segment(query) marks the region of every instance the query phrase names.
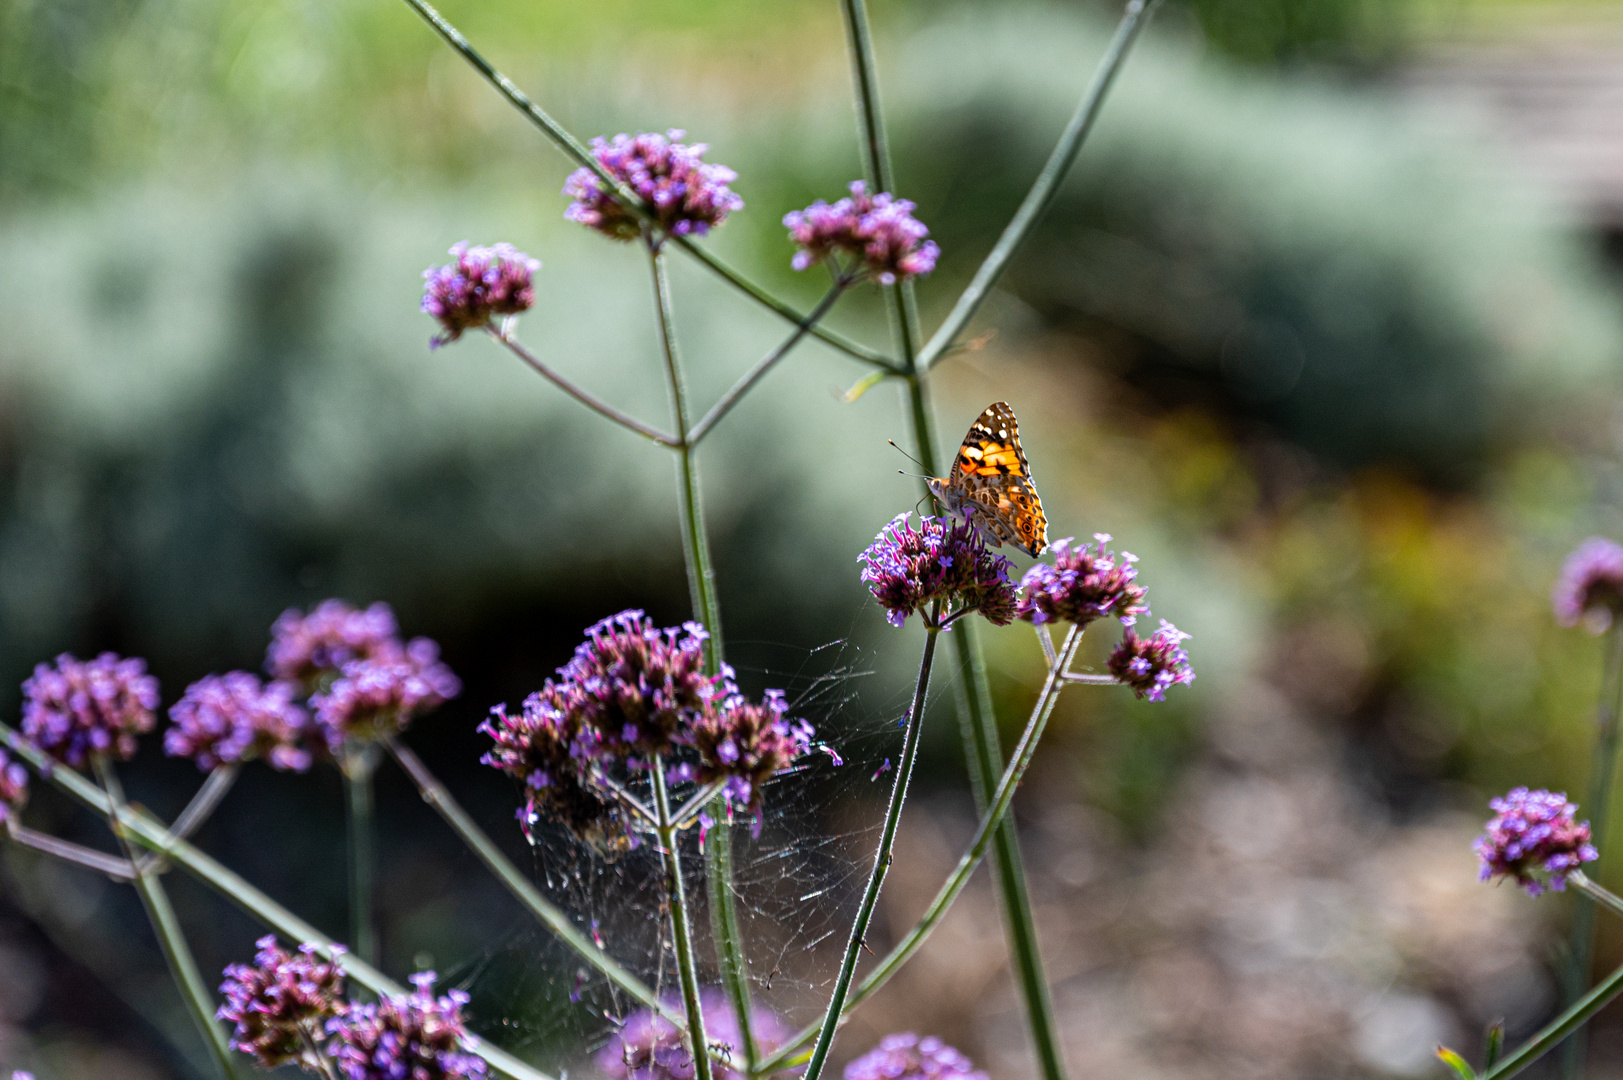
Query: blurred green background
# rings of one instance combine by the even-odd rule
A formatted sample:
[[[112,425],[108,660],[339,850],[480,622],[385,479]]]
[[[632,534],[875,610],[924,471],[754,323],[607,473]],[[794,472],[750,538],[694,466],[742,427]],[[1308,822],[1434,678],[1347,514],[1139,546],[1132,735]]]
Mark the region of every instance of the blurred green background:
[[[1582,790],[1600,656],[1595,639],[1553,627],[1545,598],[1563,554],[1585,534],[1623,535],[1617,377],[1623,350],[1623,128],[1595,117],[1623,91],[1618,5],[1409,0],[1169,0],[1120,82],[1060,199],[935,383],[945,441],[996,398],[1015,405],[1055,537],[1108,531],[1139,556],[1156,614],[1188,629],[1200,681],[1161,707],[1073,693],[1020,806],[1073,1065],[1081,1076],[1428,1076],[1437,1040],[1473,1047],[1481,1024],[1502,1015],[1521,1033],[1548,1015],[1560,908],[1474,888],[1466,847],[1488,795],[1518,782]],[[476,763],[484,710],[534,689],[597,617],[630,605],[687,616],[669,460],[575,408],[483,339],[430,353],[417,275],[457,240],[510,240],[546,263],[519,334],[553,364],[645,418],[665,413],[642,258],[561,221],[566,162],[403,5],[387,0],[12,0],[0,16],[0,689],[59,651],[148,656],[170,700],[205,672],[258,665],[275,614],[329,595],[393,603],[407,631],[437,637],[468,691],[412,733],[413,742],[487,826],[587,921],[639,886],[634,862],[599,880],[562,839],[527,854],[509,821],[514,792]],[[809,908],[775,900],[772,863],[746,875],[757,929],[787,923],[774,1006],[802,1016],[833,957],[806,946],[843,910],[917,643],[879,620],[855,576],[855,553],[917,494],[884,440],[909,435],[895,386],[840,400],[864,370],[815,344],[775,372],[701,455],[731,656],[751,686],[787,685],[852,764],[806,777],[756,851],[795,850],[793,878],[830,886]],[[737,172],[747,207],[704,243],[775,290],[809,307],[819,286],[790,272],[781,214],[839,191],[859,167],[838,5],[808,1],[486,2],[444,9],[517,82],[578,135],[681,127]],[[945,252],[920,294],[927,324],[943,314],[1014,208],[1086,82],[1115,16],[1104,4],[876,4],[899,183]],[[131,897],[7,846],[0,883],[0,1060],[50,1080],[203,1076],[195,1047]],[[429,958],[475,992],[475,1026],[554,1069],[574,1067],[605,1029],[606,999],[566,1000],[572,975],[398,782],[385,780],[385,943],[392,972]],[[344,927],[337,778],[250,775],[203,836],[203,845],[334,934]],[[878,999],[870,1028],[933,1026],[1004,1077],[1029,1073],[990,917],[964,939],[946,991]],[[708,401],[783,334],[781,326],[688,263],[676,269],[677,316],[696,397]],[[954,848],[971,822],[945,687],[927,751],[917,851]],[[256,929],[201,892],[175,885],[206,972],[246,955]],[[987,632],[1001,714],[1012,728],[1035,695],[1041,660],[1028,631]],[[130,772],[135,795],[173,814],[198,779],[151,741]],[[883,307],[853,295],[832,322],[874,344],[887,341]],[[29,823],[91,842],[95,827],[41,791]],[[1619,1059],[1619,1036],[1601,1029],[1593,1075]],[[1149,897],[1206,896],[1163,911]]]

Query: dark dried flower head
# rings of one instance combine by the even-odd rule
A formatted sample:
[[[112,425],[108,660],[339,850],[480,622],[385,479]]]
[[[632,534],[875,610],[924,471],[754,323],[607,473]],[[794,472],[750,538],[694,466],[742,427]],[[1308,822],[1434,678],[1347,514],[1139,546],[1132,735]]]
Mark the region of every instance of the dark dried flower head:
[[[410,977],[414,990],[407,995],[387,997],[377,1004],[352,1005],[344,1014],[327,1022],[331,1039],[325,1048],[343,1080],[464,1080],[487,1075],[485,1061],[460,1049],[467,1035],[461,1009],[470,1000],[467,994],[456,989],[436,998],[432,991],[436,975],[432,972],[422,972]]]
[[[831,205],[820,200],[803,210],[791,212],[783,220],[792,240],[800,249],[791,262],[797,271],[841,255],[850,257],[851,265],[844,268],[847,273],[855,269],[885,285],[932,273],[939,255],[939,247],[926,239],[930,230],[911,215],[916,204],[885,193],[869,195],[862,180],[850,184],[851,195]]]
[[[776,774],[786,769],[810,749],[814,730],[808,722],[786,716],[787,706],[783,692],[769,689],[760,704],[749,702],[740,695],[730,697],[718,707],[701,714],[692,725],[690,738],[701,756],[694,778],[703,784],[724,780],[723,794],[731,805],[757,815],[761,809],[762,787]]]
[[[884,1036],[876,1048],[847,1064],[843,1080],[987,1080],[987,1074],[974,1068],[973,1064],[967,1056],[933,1036],[921,1037],[911,1031]]]
[[[415,717],[460,694],[462,684],[447,666],[439,661],[439,646],[430,639],[419,637],[402,646],[380,648],[374,656],[347,662],[330,686],[310,699],[317,725],[325,738],[329,750],[336,753],[347,739],[375,739],[402,732]]]
[[[25,766],[19,761],[13,761],[4,749],[0,747],[0,826],[14,818],[27,802],[29,791],[29,774]]]
[[[1022,580],[1016,616],[1037,625],[1055,621],[1069,621],[1081,627],[1103,617],[1114,617],[1130,627],[1138,615],[1147,613],[1146,589],[1137,583],[1136,556],[1125,552],[1119,555],[1107,549],[1109,534],[1095,534],[1096,548],[1086,544],[1073,548],[1073,538],[1062,539],[1050,546],[1055,558],[1054,564],[1038,563],[1029,569]]]
[[[314,1050],[324,1037],[327,1023],[344,1012],[344,975],[338,962],[321,960],[314,945],[303,944],[295,955],[279,948],[273,935],[259,939],[253,965],[228,965],[220,991],[225,999],[216,1016],[234,1025],[230,1047],[251,1055],[266,1070],[293,1063],[310,1072],[320,1072]]]
[[[295,687],[282,681],[263,684],[256,675],[239,671],[220,676],[210,675],[189,686],[182,699],[169,709],[173,725],[165,732],[164,751],[171,756],[193,758],[203,770],[260,757],[278,769],[305,770],[311,763],[311,754],[300,745],[308,724],[308,714],[294,702]]]
[[[144,660],[121,658],[109,651],[90,661],[80,661],[68,654],[58,656],[54,667],[40,663],[22,687],[25,699],[22,732],[42,750],[73,767],[82,766],[92,754],[103,754],[126,761],[135,753],[137,736],[152,729],[160,697],[157,679],[147,674]]]
[[[533,840],[533,826],[540,817],[555,821],[604,854],[614,854],[634,846],[623,807],[591,779],[601,765],[600,739],[595,730],[581,728],[578,715],[560,711],[556,706],[557,697],[536,693],[526,698],[520,715],[509,715],[505,705],[495,707],[479,730],[493,739],[496,745],[480,761],[506,772],[524,785],[526,801],[518,816],[526,837]]]
[[[901,627],[908,616],[917,612],[928,617],[929,608],[937,601],[957,612],[975,610],[997,625],[1007,624],[1015,616],[1016,590],[1009,578],[1010,562],[990,551],[976,528],[966,519],[958,517],[922,517],[917,530],[908,523],[912,514],[903,513],[886,526],[858,559],[865,564],[861,576],[893,625]]]
[[[327,599],[306,614],[291,608],[279,616],[272,628],[272,641],[267,651],[266,670],[274,679],[294,683],[307,692],[334,676],[345,665],[357,659],[373,658],[399,647],[398,626],[389,604],[375,603],[362,611],[340,599]]]
[[[674,129],[665,136],[651,133],[619,134],[609,141],[594,137],[591,152],[603,169],[653,211],[659,227],[666,234],[699,236],[723,222],[729,213],[743,208],[743,200],[727,186],[738,177],[731,169],[702,161],[707,144],[685,145],[677,141],[685,132]],[[638,216],[618,203],[616,196],[591,169],[581,168],[569,175],[562,193],[573,199],[564,216],[617,240],[631,240],[641,235]]]
[[[1519,787],[1489,802],[1496,815],[1487,823],[1485,833],[1472,845],[1481,863],[1479,877],[1482,882],[1500,876],[1514,878],[1531,895],[1539,895],[1547,887],[1556,891],[1564,891],[1568,875],[1599,856],[1590,841],[1590,823],[1576,821],[1576,806],[1562,794]]]
[[[1126,629],[1122,640],[1109,656],[1107,663],[1109,672],[1122,683],[1132,688],[1137,698],[1163,702],[1166,689],[1180,683],[1193,683],[1195,676],[1181,642],[1191,637],[1163,619],[1159,628],[1147,638],[1140,638],[1131,627]]]
[[[496,317],[514,315],[529,309],[534,303],[533,275],[542,264],[505,242],[489,247],[471,247],[464,240],[448,250],[455,260],[447,265],[431,267],[424,271],[425,287],[419,310],[437,319],[444,331],[430,341],[434,348],[456,340],[467,330],[489,326]]]
[[[1623,546],[1605,538],[1591,537],[1579,545],[1566,559],[1562,572],[1552,589],[1552,605],[1556,619],[1563,626],[1576,626],[1582,623],[1596,633],[1604,631],[1623,606]]]
[[[683,1045],[684,1032],[653,1011],[645,1008],[630,1015],[594,1058],[598,1071],[608,1080],[690,1080],[695,1074],[693,1056]],[[711,1047],[714,1080],[746,1080],[742,1068],[742,1040],[731,1004],[721,991],[709,987],[700,993],[700,1006]],[[784,1044],[790,1034],[777,1014],[758,1004],[752,1010],[752,1026],[761,1056],[772,1054]],[[668,993],[661,997],[668,1010],[682,1016],[684,1006],[678,994]]]

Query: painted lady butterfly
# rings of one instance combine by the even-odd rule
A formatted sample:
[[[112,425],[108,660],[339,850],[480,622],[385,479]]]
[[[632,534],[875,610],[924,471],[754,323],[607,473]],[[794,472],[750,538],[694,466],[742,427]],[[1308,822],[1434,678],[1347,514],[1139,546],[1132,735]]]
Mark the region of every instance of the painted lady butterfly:
[[[997,547],[1008,541],[1035,558],[1046,549],[1046,518],[1037,492],[1031,481],[1028,463],[1021,447],[1015,415],[1007,402],[994,402],[972,424],[960,448],[949,478],[926,478],[931,492],[949,511],[966,514],[987,541]]]

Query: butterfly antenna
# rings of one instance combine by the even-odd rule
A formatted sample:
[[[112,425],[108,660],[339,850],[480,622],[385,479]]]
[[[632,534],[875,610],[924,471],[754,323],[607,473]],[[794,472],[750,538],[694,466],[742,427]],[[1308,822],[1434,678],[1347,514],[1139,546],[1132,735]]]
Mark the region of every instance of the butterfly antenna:
[[[888,443],[905,457],[912,461],[920,467],[925,468],[924,463],[911,455],[892,440],[887,440]]]

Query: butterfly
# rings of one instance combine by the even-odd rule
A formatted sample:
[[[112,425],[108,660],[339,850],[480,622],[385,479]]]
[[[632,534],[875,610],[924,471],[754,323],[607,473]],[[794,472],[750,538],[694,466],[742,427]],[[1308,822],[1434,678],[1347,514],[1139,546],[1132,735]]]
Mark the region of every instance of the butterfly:
[[[926,478],[929,490],[949,511],[964,514],[993,547],[1008,542],[1036,558],[1047,548],[1046,520],[1039,496],[1031,481],[1028,463],[1020,444],[1016,418],[1010,405],[1000,401],[988,406],[970,428],[960,448],[948,478]]]

